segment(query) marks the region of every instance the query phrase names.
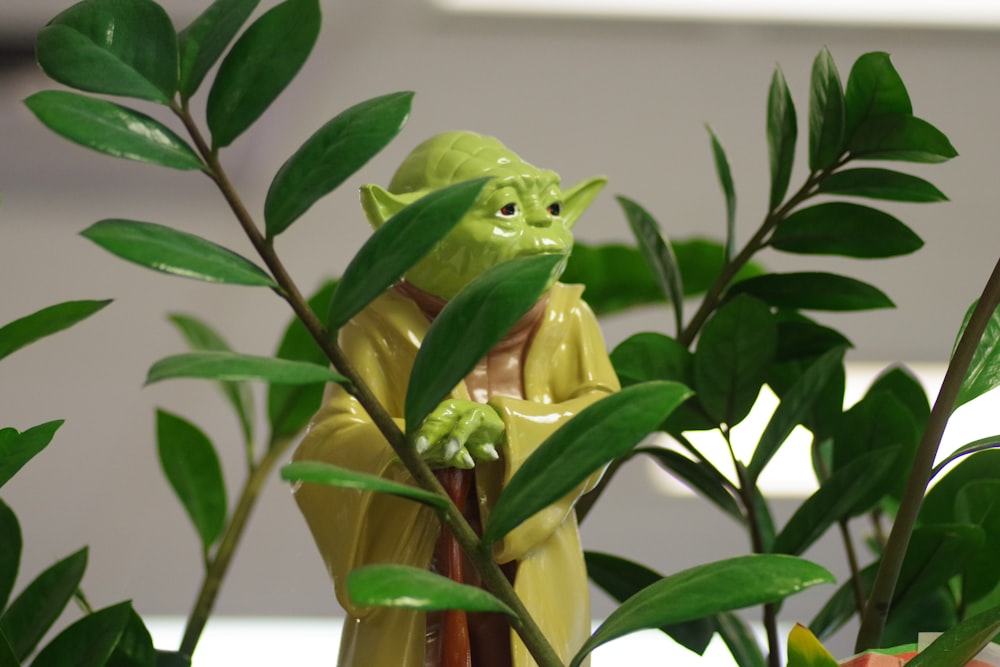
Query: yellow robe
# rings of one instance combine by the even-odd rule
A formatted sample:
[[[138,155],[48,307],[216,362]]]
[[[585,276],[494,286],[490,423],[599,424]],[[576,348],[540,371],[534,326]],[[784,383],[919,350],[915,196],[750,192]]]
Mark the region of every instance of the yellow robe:
[[[337,597],[347,613],[338,664],[342,667],[424,667],[425,614],[392,608],[360,608],[352,604],[346,592],[346,575],[355,568],[372,563],[395,563],[428,568],[441,527],[433,512],[420,504],[388,495],[305,484],[295,489],[295,495],[333,580]],[[484,526],[501,490],[524,461],[545,438],[578,412],[619,387],[593,314],[580,297],[583,286],[556,284],[526,354],[523,367],[524,399],[494,397],[489,401],[505,422],[506,436],[497,462],[476,464],[477,497]],[[496,562],[519,561],[514,588],[562,659],[567,663],[590,634],[589,594],[573,505],[579,496],[597,483],[600,472],[576,490],[523,523],[495,547]],[[372,391],[402,428],[404,396],[413,360],[430,323],[414,302],[390,289],[344,327],[339,339],[346,354],[368,381]],[[320,461],[406,483],[413,482],[358,402],[334,384],[293,458]],[[513,667],[530,667],[536,664],[512,631]],[[452,398],[470,398],[463,382],[454,389]]]

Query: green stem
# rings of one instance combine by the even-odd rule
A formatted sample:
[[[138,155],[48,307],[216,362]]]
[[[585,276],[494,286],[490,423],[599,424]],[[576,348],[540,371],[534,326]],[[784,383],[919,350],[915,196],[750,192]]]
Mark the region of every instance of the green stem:
[[[862,620],[856,642],[857,653],[879,646],[902,564],[928,483],[941,438],[972,359],[987,325],[1000,302],[1000,261],[998,261],[959,341],[946,371],[942,386],[927,422],[907,483],[899,509],[892,527]]]

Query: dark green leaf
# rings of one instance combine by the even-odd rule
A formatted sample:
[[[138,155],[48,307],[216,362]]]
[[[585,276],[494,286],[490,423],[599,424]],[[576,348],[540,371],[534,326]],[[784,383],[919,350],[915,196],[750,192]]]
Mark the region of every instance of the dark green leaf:
[[[156,667],[191,667],[191,657],[179,652],[156,650]]]
[[[40,651],[32,663],[32,667],[102,667],[106,665],[120,639],[132,613],[131,602],[124,602],[117,605],[91,613],[69,626]]]
[[[872,116],[888,114],[912,115],[912,106],[904,84],[890,61],[889,54],[882,52],[870,52],[859,57],[854,64],[849,75],[845,95],[845,136],[850,138],[861,123]]]
[[[984,531],[980,526],[954,523],[918,526],[914,531],[901,570],[892,606],[899,608],[917,604],[936,589],[945,585],[956,575],[960,573],[973,558],[982,551],[984,544]]]
[[[965,456],[986,450],[1000,448],[1000,435],[994,435],[974,441],[957,449],[942,460],[935,466],[931,474],[931,479],[935,478],[942,470],[955,461]]]
[[[82,300],[66,302],[47,307],[0,327],[0,360],[16,351],[42,338],[66,329],[83,320],[108,305],[112,300]]]
[[[928,122],[912,116],[893,114],[885,114],[867,119],[858,127],[848,145],[851,156],[857,159],[884,160],[893,160],[923,163],[937,163],[946,161],[956,156],[957,152],[945,135]]]
[[[664,468],[691,488],[713,503],[741,524],[746,521],[740,508],[726,484],[725,479],[717,469],[706,461],[695,461],[675,451],[662,448],[644,447],[635,450],[636,454],[645,454],[651,457]]]
[[[55,420],[31,428],[21,433],[12,428],[6,428],[0,429],[0,488],[10,479],[32,458],[49,444],[58,428],[63,424],[63,420]]]
[[[744,556],[698,566],[664,578],[634,596],[612,613],[585,643],[569,665],[577,667],[594,648],[614,639],[638,630],[677,623],[754,605],[776,602],[817,584],[834,582],[833,576],[819,565],[794,557],[768,554]]]
[[[21,662],[14,653],[11,643],[5,635],[2,629],[0,629],[0,665],[7,667],[21,667],[22,663]]]
[[[175,275],[211,282],[257,286],[277,287],[275,283],[265,272],[243,257],[225,248],[197,236],[152,223],[113,219],[100,221],[83,231],[82,235],[119,257],[151,269]]]
[[[293,436],[303,429],[321,405],[325,382],[301,385],[270,385],[267,394],[268,419],[271,426],[271,441]],[[282,359],[324,364],[328,361],[325,355],[297,317],[293,317],[284,333],[275,356]],[[310,309],[315,313],[322,313],[327,309],[337,284],[334,279],[325,282],[309,300]]]
[[[772,514],[766,498],[762,494],[757,484],[753,483],[749,491],[752,501],[750,509],[754,515],[754,519],[760,538],[763,553],[770,553],[773,549],[773,544],[776,536],[776,532]],[[741,479],[746,479],[748,473],[742,463],[737,462],[738,472]]]
[[[172,22],[161,6],[151,0],[84,0],[61,13],[39,32],[36,47],[37,59],[43,70],[54,80],[80,90],[138,98],[168,105],[177,89],[178,77],[178,54],[177,39]]]
[[[16,514],[0,499],[0,545],[4,545],[0,552],[0,613],[5,608],[15,583],[18,572],[22,548],[22,536]]]
[[[86,566],[88,549],[84,548],[50,567],[33,580],[13,601],[0,618],[0,629],[9,640],[16,656],[23,661],[32,653],[39,642],[61,613],[78,588]]]
[[[954,510],[960,490],[970,483],[985,480],[1000,479],[1000,450],[991,449],[968,455],[929,489],[920,510],[920,524],[951,523],[955,521]]]
[[[683,285],[677,262],[670,245],[665,241],[658,223],[639,203],[618,195],[617,199],[625,214],[629,225],[646,262],[651,266],[661,291],[673,307],[676,331],[680,332],[683,327]]]
[[[179,34],[180,70],[179,92],[183,100],[190,98],[197,90],[210,68],[214,65],[258,4],[260,0],[215,0],[196,20]]]
[[[789,89],[780,68],[776,68],[771,82],[768,99],[767,130],[771,181],[769,210],[774,210],[779,206],[787,191],[794,161],[795,147],[797,136],[797,123],[794,105]]]
[[[142,113],[117,104],[67,91],[48,90],[36,93],[25,99],[25,104],[44,125],[57,134],[73,142],[111,156],[155,164],[181,170],[202,169],[202,161],[190,146],[174,132],[158,121]]]
[[[970,557],[962,574],[962,599],[965,604],[986,597],[1000,582],[1000,571],[996,566],[996,554],[1000,552],[1000,480],[981,480],[971,482],[960,489],[956,497],[955,516],[956,520],[961,523],[980,526],[984,530],[985,541],[984,548]]]
[[[883,258],[911,253],[922,247],[923,241],[908,227],[893,216],[872,208],[844,202],[829,202],[796,211],[779,225],[770,239],[770,245],[776,249],[793,253],[839,255],[858,258]]]
[[[1000,308],[991,314],[968,367],[953,408],[953,410],[1000,385]],[[955,347],[966,329],[978,302],[974,302],[967,311],[956,340]]]
[[[855,598],[853,581],[848,577],[819,611],[809,625],[810,631],[822,640],[830,637],[859,612]],[[862,591],[866,598],[869,593],[878,568],[878,563],[874,563],[862,569],[859,573]]]
[[[407,485],[319,462],[303,461],[289,464],[281,468],[281,478],[287,481],[309,483],[390,494],[423,503],[442,510],[447,504],[447,499],[414,486]]]
[[[931,408],[925,391],[919,379],[908,369],[902,366],[893,366],[882,372],[872,384],[867,393],[874,393],[880,391],[887,391],[893,395],[910,411],[919,429],[922,430],[930,414]]]
[[[735,229],[736,197],[734,184],[729,163],[724,150],[717,137],[710,127],[707,127],[710,137],[716,171],[726,202],[726,233],[725,256],[727,261],[732,260],[735,252]]]
[[[348,575],[347,584],[348,594],[354,605],[365,607],[396,607],[424,611],[455,609],[473,612],[499,612],[513,616],[514,612],[491,594],[479,587],[460,584],[424,569],[398,565],[369,565],[354,570]]]
[[[781,319],[789,315],[788,311],[779,312],[778,331],[778,345],[776,355],[776,361],[781,362],[812,359],[825,353],[837,347],[853,347],[850,341],[841,333],[831,328],[823,326],[796,313],[793,318]]]
[[[271,238],[285,230],[318,200],[338,187],[387,145],[401,130],[410,112],[413,92],[399,92],[371,99],[349,108],[324,125],[303,144],[280,168],[268,191],[264,209],[267,234]]]
[[[206,555],[221,536],[226,524],[227,510],[226,490],[220,462],[213,443],[201,430],[184,418],[158,409],[156,425],[159,458],[164,473],[189,516],[201,540],[203,551]]]
[[[475,202],[487,179],[478,179],[443,188],[424,196],[400,211],[374,232],[348,265],[334,294],[327,320],[332,331],[338,329],[398,279],[456,225]]]
[[[588,576],[592,581],[620,603],[624,602],[637,592],[662,579],[661,575],[639,564],[608,554],[588,551],[584,553]],[[661,631],[689,650],[702,655],[710,642],[715,630],[715,624],[711,618],[702,618],[660,628]]]
[[[828,167],[843,154],[844,122],[845,109],[843,89],[835,63],[828,49],[824,48],[814,60],[811,77],[809,123],[809,169],[814,172]]]
[[[222,62],[208,97],[207,108],[207,123],[212,135],[212,144],[215,149],[228,146],[257,120],[292,80],[305,62],[317,39],[321,22],[321,14],[318,0],[286,0],[271,9],[254,22],[238,40]]]
[[[612,460],[628,452],[659,425],[691,392],[681,384],[670,382],[649,382],[625,388],[596,402],[565,423],[529,456],[507,485],[490,515],[483,537],[486,543],[496,542],[522,522],[568,493],[590,475]]]
[[[894,201],[915,202],[934,202],[947,201],[947,197],[930,182],[915,176],[890,170],[877,168],[859,168],[833,173],[820,182],[818,192],[831,195],[852,196]]]
[[[1000,608],[996,608],[964,620],[957,625],[946,630],[926,648],[906,664],[912,667],[963,667],[994,639],[1000,631]]]
[[[698,341],[694,361],[694,388],[700,402],[716,422],[734,426],[744,419],[756,400],[768,369],[773,362],[777,343],[776,323],[767,306],[753,298],[737,297],[721,307],[705,326]]]
[[[802,272],[798,273],[774,273],[747,279],[733,285],[730,289],[729,294],[749,294],[779,308],[787,308],[830,311],[851,311],[894,307],[892,301],[882,292],[873,286],[851,278],[834,274],[817,272]]]
[[[730,612],[725,612],[714,617],[717,632],[728,648],[738,667],[766,667],[767,663],[762,651],[753,632],[739,616]]]
[[[157,657],[151,636],[141,618],[133,609],[130,613],[129,617],[120,639],[105,667],[157,667]]]
[[[473,369],[479,361],[537,301],[550,284],[564,261],[560,255],[535,255],[518,258],[498,265],[486,271],[471,282],[450,300],[431,325],[414,360],[405,400],[404,412],[407,433],[411,433],[420,426],[424,419]]]
[[[805,422],[815,403],[820,397],[838,368],[842,367],[845,348],[841,347],[827,352],[810,364],[805,371],[784,394],[767,425],[754,451],[748,470],[751,479],[756,480],[774,455],[789,436],[795,427]]]
[[[347,382],[344,378],[327,367],[312,363],[226,352],[199,352],[169,356],[155,363],[148,371],[147,384],[173,378],[197,378],[230,381],[259,380],[271,383],[292,384],[307,384],[321,382]]]
[[[850,462],[823,482],[822,486],[801,504],[776,537],[773,547],[775,552],[793,555],[801,555],[835,523],[861,511],[867,511],[871,507],[864,507],[859,504],[879,494],[873,493],[879,490],[885,491],[885,482],[891,468],[896,465],[900,447],[888,447],[867,453]]]

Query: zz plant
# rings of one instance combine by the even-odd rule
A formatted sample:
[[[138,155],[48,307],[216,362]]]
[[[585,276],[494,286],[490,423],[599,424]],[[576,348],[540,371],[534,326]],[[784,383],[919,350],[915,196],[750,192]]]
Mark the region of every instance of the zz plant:
[[[715,631],[723,635],[741,665],[764,665],[764,656],[732,609],[764,604],[771,664],[778,662],[777,605],[788,595],[833,579],[823,567],[798,557],[823,531],[862,513],[895,519],[889,541],[875,546],[876,576],[861,567],[812,624],[822,637],[857,607],[867,610],[860,646],[878,645],[886,609],[891,627],[928,596],[950,595],[949,622],[994,606],[996,582],[976,548],[999,533],[994,514],[979,509],[995,490],[990,474],[995,439],[965,448],[966,460],[941,480],[917,516],[943,423],[956,401],[970,400],[995,384],[990,343],[976,346],[997,305],[995,277],[970,316],[939,399],[931,411],[912,377],[899,370],[883,375],[859,406],[843,411],[843,356],[847,339],[801,314],[801,310],[853,310],[891,305],[880,291],[853,279],[821,273],[769,274],[751,261],[763,250],[885,258],[917,249],[920,239],[889,214],[841,200],[848,195],[907,201],[938,201],[944,196],[925,180],[886,169],[846,167],[857,160],[944,161],[956,153],[942,133],[913,115],[905,88],[885,54],[868,54],[857,61],[844,89],[828,52],[816,58],[810,102],[809,177],[800,189],[788,196],[797,131],[794,104],[779,71],[769,92],[770,204],[762,225],[742,249],[736,249],[734,183],[721,144],[710,137],[728,210],[726,243],[667,243],[650,214],[632,200],[620,199],[639,248],[580,248],[564,278],[586,281],[593,305],[628,302],[623,289],[598,280],[611,253],[644,256],[651,270],[630,275],[647,291],[656,284],[673,306],[677,335],[638,334],[612,353],[625,389],[594,405],[544,443],[506,490],[481,539],[467,524],[407,437],[373,396],[337,343],[336,330],[395,281],[457,223],[479,195],[481,180],[448,187],[407,207],[373,234],[335,281],[307,300],[278,252],[279,236],[392,140],[410,113],[412,93],[392,93],[354,105],[321,127],[277,170],[259,217],[251,213],[227,175],[222,156],[261,116],[301,68],[316,41],[321,21],[319,0],[283,0],[250,22],[259,0],[217,0],[180,33],[154,0],[84,0],[55,17],[38,35],[37,60],[49,77],[71,89],[37,92],[24,102],[42,123],[66,139],[109,155],[199,173],[214,182],[256,252],[255,260],[166,225],[110,218],[89,226],[82,235],[121,258],[157,271],[202,281],[263,287],[286,302],[295,316],[275,356],[234,352],[211,326],[184,314],[170,317],[193,351],[159,360],[148,372],[148,382],[197,377],[218,382],[239,417],[246,462],[244,489],[230,512],[214,443],[197,426],[165,410],[155,416],[162,465],[199,535],[206,574],[180,647],[156,652],[141,619],[126,603],[93,612],[79,588],[84,555],[58,565],[58,585],[29,585],[0,617],[0,654],[4,664],[25,665],[40,637],[52,622],[15,611],[25,607],[61,608],[75,595],[87,614],[36,655],[31,665],[172,665],[189,663],[259,491],[317,405],[323,382],[340,383],[362,403],[416,481],[416,486],[394,484],[328,466],[295,463],[282,469],[284,479],[393,493],[433,507],[481,574],[486,590],[463,586],[426,572],[379,565],[352,574],[351,593],[358,604],[502,611],[541,666],[561,664],[489,555],[489,544],[595,470],[636,455],[650,455],[736,519],[750,534],[756,552],[663,577],[636,564],[598,553],[587,557],[591,576],[626,600],[570,662],[579,666],[596,646],[640,628],[664,628],[698,651]],[[407,401],[407,426],[419,424],[427,409],[455,385],[544,289],[553,268],[548,258],[533,257],[500,266],[471,283],[434,324],[419,354]],[[776,530],[756,480],[793,427],[801,423],[812,431],[819,490],[781,531]],[[725,435],[744,417],[765,382],[782,400],[750,462],[735,459],[733,477],[715,468],[683,435],[689,430],[718,429]],[[90,314],[102,301],[41,312],[0,329],[0,354]],[[47,442],[57,428],[50,424],[25,431],[0,430],[0,470],[7,478]],[[21,539],[12,512],[0,505],[0,600],[13,588]],[[247,381],[267,382],[269,435],[256,435]],[[957,627],[959,641],[995,635],[1000,619],[994,608]],[[103,96],[141,100],[183,125],[184,138],[158,119]],[[635,446],[657,429],[672,435],[686,452]],[[205,99],[204,128],[191,105],[216,64]],[[702,305],[690,320],[683,318],[683,297],[704,291]],[[940,544],[965,557],[946,569]],[[461,356],[451,342],[456,329],[465,337]],[[805,206],[820,195],[833,201]]]

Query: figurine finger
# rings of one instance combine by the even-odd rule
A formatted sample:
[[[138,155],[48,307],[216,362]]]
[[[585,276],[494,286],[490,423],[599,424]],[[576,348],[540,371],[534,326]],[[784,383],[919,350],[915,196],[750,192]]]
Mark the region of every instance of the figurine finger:
[[[481,411],[477,409],[467,413],[458,419],[451,432],[451,437],[458,441],[461,446],[465,446],[477,431],[480,427],[483,421],[483,415]]]
[[[484,442],[475,444],[469,444],[467,448],[474,459],[482,461],[495,461],[499,459],[499,454],[494,444],[489,442]]]

